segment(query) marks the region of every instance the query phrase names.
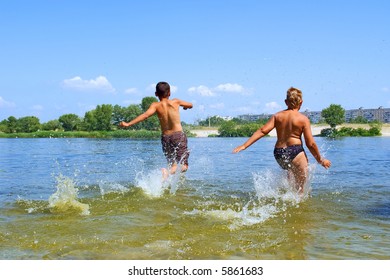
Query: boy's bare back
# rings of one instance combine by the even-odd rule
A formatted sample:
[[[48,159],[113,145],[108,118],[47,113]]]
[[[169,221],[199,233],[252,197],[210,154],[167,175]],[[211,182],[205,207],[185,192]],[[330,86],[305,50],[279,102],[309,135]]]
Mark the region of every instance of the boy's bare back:
[[[187,138],[182,128],[179,109],[180,105],[184,110],[193,108],[192,103],[177,99],[168,100],[171,94],[168,82],[159,82],[156,86],[156,90],[155,95],[159,98],[159,102],[153,102],[146,111],[129,122],[122,121],[119,125],[122,127],[129,127],[145,120],[156,113],[159,119],[161,130],[163,135],[161,139],[164,153],[170,166],[169,171],[163,168],[163,178],[166,179],[169,174],[174,174],[179,163],[182,164],[181,172],[185,172],[188,168],[188,162],[189,152],[187,146]]]
[[[173,99],[171,100],[167,99],[163,99],[159,102],[154,103],[158,117],[160,122],[161,130],[164,135],[168,135],[178,131],[182,131],[182,128],[180,118],[179,108],[182,101],[178,99]]]
[[[277,136],[277,141],[274,147],[282,148],[294,145],[301,145],[302,143],[301,135],[305,133],[305,127],[310,127],[310,123],[307,117],[296,110],[291,110],[287,109],[279,112],[273,116],[274,120],[274,127],[276,128]]]

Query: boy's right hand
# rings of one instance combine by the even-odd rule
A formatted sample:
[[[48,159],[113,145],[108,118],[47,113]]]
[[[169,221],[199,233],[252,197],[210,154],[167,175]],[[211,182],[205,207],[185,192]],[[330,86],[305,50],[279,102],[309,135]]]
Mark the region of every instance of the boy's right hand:
[[[123,121],[122,120],[119,124],[120,127],[127,127],[126,123]]]
[[[241,145],[237,147],[233,150],[233,153],[237,153],[241,151],[246,149],[247,148],[243,145]]]
[[[331,165],[331,162],[329,160],[325,159],[324,158],[321,162],[321,164],[324,168],[328,169]]]

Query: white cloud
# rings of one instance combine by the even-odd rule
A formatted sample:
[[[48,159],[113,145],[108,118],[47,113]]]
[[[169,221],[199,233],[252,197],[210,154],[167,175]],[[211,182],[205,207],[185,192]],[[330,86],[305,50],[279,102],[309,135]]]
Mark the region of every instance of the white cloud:
[[[390,91],[388,87],[383,87],[382,86],[381,91],[385,92],[389,92]]]
[[[201,85],[197,87],[192,87],[188,89],[189,94],[190,93],[194,93],[198,94],[202,96],[214,96],[217,94],[214,92],[206,86]]]
[[[266,110],[267,112],[271,112],[272,113],[276,111],[281,109],[282,107],[276,102],[270,102],[265,104]]]
[[[192,87],[188,89],[189,94],[190,93],[194,93],[198,94],[202,96],[210,97],[220,95],[217,93],[224,93],[222,92],[229,93],[237,93],[243,95],[249,95],[251,92],[251,90],[245,89],[243,86],[236,83],[224,83],[226,84],[221,84],[213,88],[210,88],[206,86],[202,85],[196,87]]]
[[[125,94],[134,94],[138,92],[137,88],[129,88],[125,90]]]
[[[111,84],[106,77],[102,76],[99,76],[95,79],[87,80],[83,80],[81,77],[77,76],[70,79],[65,79],[63,82],[63,86],[69,88],[70,88],[81,91],[98,91],[111,92],[115,92],[115,89]]]
[[[216,91],[228,92],[243,93],[244,91],[244,87],[240,85],[235,83],[236,84],[227,83],[225,84],[221,84],[216,87],[215,88]]]
[[[0,96],[0,108],[11,108],[15,107],[15,103],[7,101]]]

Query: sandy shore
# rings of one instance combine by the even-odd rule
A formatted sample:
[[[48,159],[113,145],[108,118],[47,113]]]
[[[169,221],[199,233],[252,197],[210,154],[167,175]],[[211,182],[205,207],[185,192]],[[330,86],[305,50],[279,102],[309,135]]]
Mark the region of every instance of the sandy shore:
[[[208,129],[202,130],[204,129],[201,129],[197,130],[192,130],[190,131],[196,135],[196,137],[208,137],[210,135],[218,135],[218,129]]]
[[[197,130],[192,130],[190,131],[196,135],[196,137],[208,137],[208,136],[213,134],[217,135],[219,130],[215,129],[199,129]],[[314,136],[319,135],[322,129],[329,128],[329,126],[325,125],[312,125],[312,133]],[[368,124],[344,124],[339,126],[340,127],[351,127],[356,128],[360,127],[362,128],[369,129],[370,128]],[[383,123],[381,133],[382,131],[382,136],[389,137],[390,137],[390,124],[384,124]],[[276,131],[275,129],[271,131],[269,135],[272,137],[276,137]]]

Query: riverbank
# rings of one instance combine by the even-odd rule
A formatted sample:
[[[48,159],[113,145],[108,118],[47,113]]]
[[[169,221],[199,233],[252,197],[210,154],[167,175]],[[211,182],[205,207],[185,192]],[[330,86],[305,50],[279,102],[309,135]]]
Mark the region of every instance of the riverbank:
[[[145,139],[157,139],[161,137],[160,131],[142,130],[116,130],[114,131],[40,131],[28,133],[0,133],[0,138],[99,138],[103,139],[122,138]]]
[[[83,131],[61,132],[45,131],[41,131],[30,133],[18,133],[8,134],[0,132],[0,138],[104,138],[108,139],[113,138],[128,138],[141,139],[145,138],[149,139],[156,138],[160,138],[161,134],[159,131],[137,130],[118,130],[114,131],[95,131],[89,132]],[[217,127],[207,127],[203,128],[199,128],[190,130],[194,137],[199,138],[204,138],[219,134]],[[322,130],[330,127],[327,125],[317,125],[315,123],[312,127],[312,134],[315,136],[319,136]],[[338,128],[344,127],[359,128],[369,129],[371,127],[367,124],[344,124],[337,127]],[[381,136],[390,137],[390,124],[383,124],[381,130]],[[276,130],[274,129],[268,135],[272,137],[276,137]]]
[[[211,135],[218,135],[218,128],[210,128],[206,129],[194,129],[190,131],[197,136],[194,137],[208,137]],[[322,129],[330,128],[330,126],[326,125],[320,125],[314,124],[310,127],[312,128],[312,133],[315,137],[316,136],[320,135]],[[346,123],[339,126],[338,127],[338,128],[342,127],[361,128],[368,129],[370,128],[369,124],[350,124]],[[383,124],[381,130],[382,136],[386,137],[390,137],[390,124]],[[269,134],[269,136],[274,137],[276,137],[276,131],[274,128]]]

